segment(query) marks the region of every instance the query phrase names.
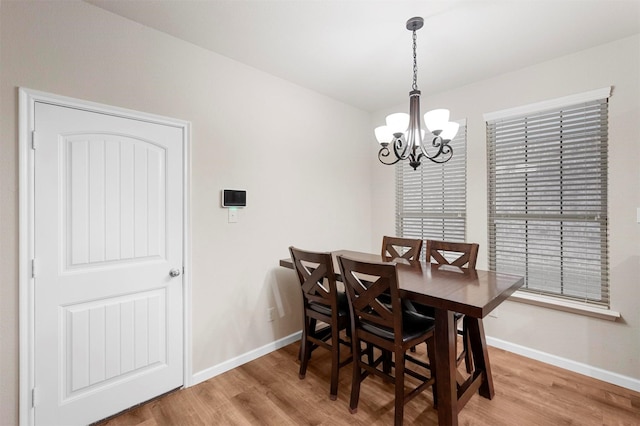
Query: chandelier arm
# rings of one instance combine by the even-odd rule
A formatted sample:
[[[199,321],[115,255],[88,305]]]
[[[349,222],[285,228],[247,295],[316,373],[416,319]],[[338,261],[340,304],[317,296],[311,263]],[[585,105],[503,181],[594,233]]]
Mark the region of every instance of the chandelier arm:
[[[432,146],[437,147],[438,151],[434,155],[430,155],[421,144],[421,150],[424,157],[430,160],[435,163],[441,164],[448,161],[452,158],[453,154],[453,148],[449,145],[449,141],[443,140],[441,137],[437,136],[432,140]]]
[[[393,142],[393,145],[394,153],[399,160],[404,160],[408,158],[408,156],[407,152],[409,147],[409,145],[406,140],[403,139],[403,136],[399,136],[401,137],[396,137]],[[399,149],[402,148],[402,152],[400,154]]]
[[[387,165],[393,165],[400,161],[400,158],[396,157],[395,161],[387,162],[382,159],[386,158],[390,156],[390,151],[388,147],[383,147],[379,150],[378,157],[379,160],[382,164]]]

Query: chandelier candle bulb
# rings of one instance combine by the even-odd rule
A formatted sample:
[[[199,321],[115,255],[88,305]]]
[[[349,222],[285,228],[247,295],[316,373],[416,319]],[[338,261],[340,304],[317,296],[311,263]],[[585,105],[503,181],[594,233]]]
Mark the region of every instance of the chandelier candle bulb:
[[[392,134],[401,134],[406,131],[409,124],[410,118],[409,114],[403,113],[395,113],[387,116],[386,119],[386,125],[390,130]]]
[[[412,32],[413,44],[413,84],[410,93],[410,113],[396,113],[386,116],[386,125],[375,128],[376,139],[381,145],[378,156],[380,162],[386,165],[393,165],[402,160],[409,160],[409,164],[414,170],[421,165],[421,160],[424,158],[436,163],[445,163],[453,156],[453,150],[448,143],[454,138],[459,126],[456,122],[449,122],[449,111],[445,109],[438,109],[427,112],[424,116],[426,126],[433,136],[431,148],[437,150],[432,154],[428,153],[425,147],[425,132],[422,128],[420,110],[420,92],[417,86],[417,41],[416,31],[423,27],[424,21],[421,17],[414,17],[407,21],[406,28]],[[390,157],[392,151],[396,158]]]
[[[441,135],[440,136],[444,140],[449,141],[453,139],[457,133],[457,132],[459,128],[459,123],[455,122],[448,122],[443,126]]]
[[[393,139],[394,137],[388,126],[380,126],[375,129],[375,133],[377,141],[382,145],[385,146],[389,144]]]
[[[426,126],[432,133],[439,130],[443,130],[445,125],[449,122],[449,110],[445,109],[435,109],[428,112],[424,114],[424,118]]]

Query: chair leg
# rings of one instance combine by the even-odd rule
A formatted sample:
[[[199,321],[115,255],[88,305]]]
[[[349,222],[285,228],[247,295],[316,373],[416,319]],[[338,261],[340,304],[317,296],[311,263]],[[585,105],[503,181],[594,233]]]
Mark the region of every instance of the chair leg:
[[[315,320],[305,316],[300,350],[300,363],[299,378],[304,379],[306,374],[306,370],[311,353],[311,344],[308,340],[308,336],[311,331],[313,325],[313,330],[315,327]]]
[[[402,426],[403,422],[404,404],[404,381],[405,359],[403,352],[395,352],[395,370],[394,374],[395,378],[395,413],[394,426]]]
[[[437,381],[436,372],[436,364],[435,343],[435,339],[431,338],[426,341],[427,349],[427,353],[429,361],[431,378],[436,378]],[[433,404],[437,410],[437,388],[435,380],[432,386]]]
[[[374,358],[373,347],[370,343],[366,343],[366,352],[368,359],[368,361],[369,365],[373,365],[374,361]]]
[[[337,324],[333,324],[331,332],[332,332],[331,342],[332,340],[332,346],[331,350],[332,354],[331,378],[330,393],[330,400],[337,400],[338,377],[339,375],[340,353],[339,332]]]
[[[392,356],[391,352],[383,350],[382,352],[383,360],[383,372],[387,374],[390,374],[391,370],[392,360]]]
[[[353,342],[352,347],[353,356],[352,367],[353,372],[352,375],[352,379],[351,392],[350,405],[349,410],[351,414],[356,414],[359,400],[360,387],[361,381],[361,369],[360,367],[362,354],[361,353],[360,342],[353,335],[352,337]],[[367,348],[367,352],[368,354],[371,348]]]

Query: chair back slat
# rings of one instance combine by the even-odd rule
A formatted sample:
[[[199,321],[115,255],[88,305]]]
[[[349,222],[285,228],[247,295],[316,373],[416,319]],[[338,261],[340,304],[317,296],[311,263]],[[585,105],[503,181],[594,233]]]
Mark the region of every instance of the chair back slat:
[[[434,240],[426,240],[426,260],[430,263],[432,258],[437,264],[450,265],[475,270],[479,245],[476,243],[470,243],[450,242]],[[450,258],[455,257],[451,260],[447,259],[446,254]]]
[[[419,260],[423,242],[421,239],[416,239],[396,237],[384,236],[383,238],[381,255],[384,260],[388,261],[399,258],[405,259],[410,261]]]
[[[393,312],[389,308],[378,299],[383,294],[388,294],[389,284],[385,278],[379,278],[373,283],[368,285],[362,282],[356,275],[352,275],[352,278],[359,283],[353,290],[358,293],[353,300],[353,304],[356,311],[360,313],[362,317],[372,322],[382,325],[387,325],[393,321]]]
[[[311,302],[319,303],[331,307],[331,291],[330,287],[327,289],[324,284],[327,274],[327,270],[326,265],[322,264],[314,265],[315,269],[304,262],[300,260],[300,265],[303,269],[302,274],[305,278],[303,282],[301,282],[301,288],[304,296]]]

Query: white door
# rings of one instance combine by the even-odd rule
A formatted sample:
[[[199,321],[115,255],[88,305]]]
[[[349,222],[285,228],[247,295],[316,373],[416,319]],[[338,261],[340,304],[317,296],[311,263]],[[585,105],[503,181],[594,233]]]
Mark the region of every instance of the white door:
[[[35,102],[35,205],[34,356],[34,418],[37,425],[65,425],[88,424],[183,385],[183,137],[181,128],[130,118]]]

